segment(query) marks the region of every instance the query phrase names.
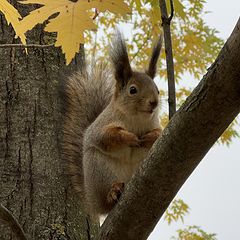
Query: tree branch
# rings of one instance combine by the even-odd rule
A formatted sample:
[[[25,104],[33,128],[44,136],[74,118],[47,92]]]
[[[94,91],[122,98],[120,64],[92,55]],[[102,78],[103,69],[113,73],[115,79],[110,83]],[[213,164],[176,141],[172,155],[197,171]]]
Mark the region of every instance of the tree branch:
[[[174,15],[174,9],[173,0],[170,0],[171,11],[170,18],[169,16],[168,20],[170,23]]]
[[[95,13],[92,19],[94,20],[99,16],[99,12],[97,8],[95,8]]]
[[[98,239],[105,240],[131,240],[135,239],[142,240],[146,239],[175,196],[178,191],[211,147],[240,111],[240,18],[233,32],[224,46],[215,62],[208,70],[208,72],[186,101],[174,116],[164,130],[162,135],[155,143],[148,156],[137,171],[127,186],[125,191],[116,207],[110,212],[108,217],[102,226]]]
[[[14,217],[9,210],[0,204],[0,222],[3,222],[8,224],[11,228],[15,235],[21,240],[27,240],[27,238],[22,228],[18,222]]]
[[[25,45],[23,44],[0,44],[0,48],[47,48],[52,47],[55,45],[53,44],[48,45],[32,44]]]
[[[168,82],[168,91],[169,99],[168,97],[169,109],[169,118],[170,120],[175,113],[176,111],[176,101],[174,71],[174,65],[173,61],[172,44],[171,35],[170,24],[174,14],[174,9],[173,2],[174,1],[170,0],[171,6],[171,13],[170,17],[168,17],[166,4],[165,0],[159,0],[159,3],[161,12],[162,20],[162,24],[164,32],[165,51],[166,55],[167,72]]]

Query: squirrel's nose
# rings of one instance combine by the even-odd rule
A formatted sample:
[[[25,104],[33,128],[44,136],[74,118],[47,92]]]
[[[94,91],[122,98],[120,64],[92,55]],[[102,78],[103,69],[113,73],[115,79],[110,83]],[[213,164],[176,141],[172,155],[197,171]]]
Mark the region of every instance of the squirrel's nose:
[[[155,109],[157,107],[158,103],[157,101],[150,101],[149,103],[152,109]]]

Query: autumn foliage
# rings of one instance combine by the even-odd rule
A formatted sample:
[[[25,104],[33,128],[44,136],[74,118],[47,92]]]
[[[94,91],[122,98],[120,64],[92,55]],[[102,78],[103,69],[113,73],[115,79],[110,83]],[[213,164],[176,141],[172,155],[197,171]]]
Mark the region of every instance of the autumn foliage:
[[[57,34],[55,45],[57,47],[61,47],[65,56],[68,65],[79,50],[80,43],[84,43],[84,30],[96,30],[97,26],[93,21],[94,15],[93,9],[97,9],[98,12],[102,12],[107,11],[118,14],[123,14],[130,13],[130,9],[128,5],[121,0],[90,0],[92,1],[85,0],[74,2],[67,0],[29,0],[21,1],[22,4],[37,4],[42,6],[30,12],[26,17],[22,18],[18,11],[6,0],[1,0],[0,9],[4,14],[9,24],[11,24],[15,31],[17,36],[21,39],[22,43],[26,44],[26,40],[25,33],[38,24],[44,23],[48,18],[57,13],[57,16],[48,21],[45,28],[45,31],[50,32],[56,32]]]

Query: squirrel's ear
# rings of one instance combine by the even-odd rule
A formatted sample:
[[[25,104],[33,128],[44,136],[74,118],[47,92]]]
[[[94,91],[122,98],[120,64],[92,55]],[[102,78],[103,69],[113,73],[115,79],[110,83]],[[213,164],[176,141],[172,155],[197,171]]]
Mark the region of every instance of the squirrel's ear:
[[[125,42],[121,33],[119,30],[116,30],[115,36],[112,40],[110,47],[110,53],[111,61],[112,61],[115,73],[115,77],[117,81],[117,85],[121,88],[123,88],[128,82],[132,75],[132,71],[129,60],[127,50],[125,43]]]
[[[156,73],[157,67],[157,62],[161,51],[162,45],[162,36],[161,34],[158,40],[155,44],[153,48],[152,53],[149,64],[148,70],[146,72],[152,79],[154,78]]]

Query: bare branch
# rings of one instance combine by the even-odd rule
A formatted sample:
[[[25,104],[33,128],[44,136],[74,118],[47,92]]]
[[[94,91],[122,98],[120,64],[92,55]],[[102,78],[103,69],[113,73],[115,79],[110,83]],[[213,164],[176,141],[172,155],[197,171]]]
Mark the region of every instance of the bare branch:
[[[23,44],[0,44],[0,48],[47,48],[52,47],[55,45],[53,44],[48,45],[32,44],[25,45]]]
[[[0,222],[3,222],[9,225],[16,236],[21,240],[27,240],[27,238],[22,228],[18,222],[14,217],[9,210],[0,204]]]
[[[170,18],[169,16],[168,20],[170,23],[174,15],[174,9],[173,0],[170,0],[171,11]]]
[[[170,120],[175,113],[176,111],[176,99],[175,88],[174,67],[173,58],[172,47],[171,32],[170,27],[170,23],[172,19],[174,12],[173,1],[171,0],[171,14],[169,18],[167,14],[167,9],[165,0],[159,0],[160,10],[161,8],[162,24],[164,32],[165,51],[166,55],[167,72],[168,82],[168,91],[169,99],[168,97],[169,109],[169,118]]]
[[[208,72],[183,105],[174,116],[164,130],[162,135],[155,143],[148,156],[143,162],[127,186],[119,202],[114,209],[110,212],[101,229],[98,240],[131,240],[136,239],[141,240],[145,240],[153,229],[181,187],[208,151],[240,111],[240,18],[236,27],[224,46],[214,64],[209,68]]]
[[[99,15],[99,12],[97,8],[95,8],[95,12],[93,18],[91,19],[95,20]]]

